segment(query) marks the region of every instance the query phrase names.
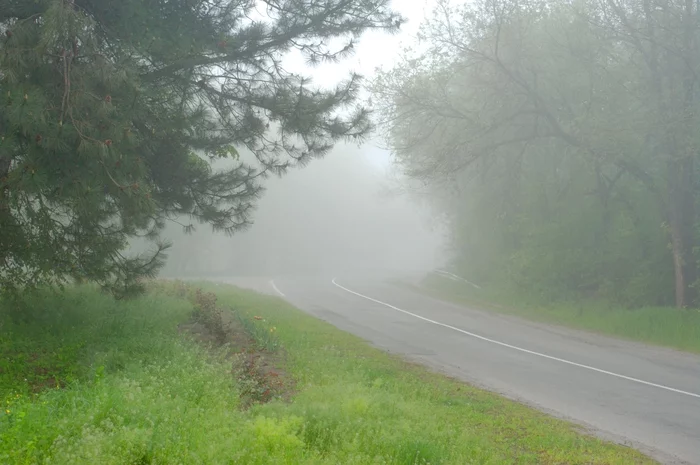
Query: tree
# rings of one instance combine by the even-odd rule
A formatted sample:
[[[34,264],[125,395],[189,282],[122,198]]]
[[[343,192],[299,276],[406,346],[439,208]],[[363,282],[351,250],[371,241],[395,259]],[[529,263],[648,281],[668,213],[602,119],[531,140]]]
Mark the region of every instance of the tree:
[[[156,240],[166,220],[185,216],[231,234],[250,224],[255,199],[261,194],[260,178],[326,154],[337,140],[362,138],[370,129],[367,111],[355,103],[361,78],[353,74],[335,88],[324,90],[313,86],[309,78],[286,71],[280,61],[292,49],[300,50],[310,63],[340,59],[352,52],[354,40],[367,29],[397,30],[403,20],[387,8],[388,0],[156,0],[152,1],[60,0],[0,0],[0,221],[0,279],[5,290],[74,278],[95,280],[119,296],[138,291],[140,278],[154,275],[163,262],[166,244],[158,243],[154,253],[129,258],[122,253],[130,237],[145,236]],[[232,159],[234,167],[223,170],[212,169],[213,159]],[[241,150],[251,153],[254,162],[242,162],[238,155]]]
[[[698,91],[700,64],[698,44],[700,39],[700,5],[694,0],[609,0],[600,3],[596,25],[608,37],[613,37],[629,49],[629,55],[640,74],[640,83],[648,103],[648,115],[652,115],[650,128],[644,136],[649,148],[663,162],[658,182],[646,181],[648,188],[658,192],[658,203],[663,210],[669,233],[674,264],[676,305],[680,307],[696,303],[697,267],[695,252],[698,242],[696,228],[697,215],[696,198],[698,193],[696,160],[698,156],[698,109],[700,102]]]
[[[657,290],[671,269],[676,305],[682,307],[693,303],[697,274],[695,214],[697,140],[698,14],[696,2],[661,0],[585,0],[569,2],[497,0],[484,0],[457,9],[442,1],[422,33],[429,51],[408,57],[409,65],[384,74],[375,85],[385,112],[389,139],[400,161],[412,176],[433,182],[448,179],[472,196],[448,204],[458,229],[489,229],[495,267],[526,280],[520,284],[532,288],[535,274],[551,288],[595,295],[606,289],[627,289],[628,303],[632,288],[648,299],[643,304],[666,302],[668,293]],[[464,204],[471,205],[468,219]]]

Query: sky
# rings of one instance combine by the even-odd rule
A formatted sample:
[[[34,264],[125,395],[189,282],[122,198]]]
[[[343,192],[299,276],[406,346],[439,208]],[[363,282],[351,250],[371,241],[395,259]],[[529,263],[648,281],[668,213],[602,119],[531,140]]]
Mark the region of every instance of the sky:
[[[436,0],[399,0],[392,2],[392,8],[408,20],[397,34],[390,34],[380,31],[372,31],[366,32],[355,46],[356,54],[337,63],[331,64],[326,63],[313,68],[313,72],[316,82],[323,85],[330,85],[338,81],[339,76],[345,76],[350,71],[355,71],[369,77],[377,67],[390,66],[396,62],[396,58],[404,45],[409,45],[414,41],[420,25],[436,4]],[[288,59],[287,63],[300,71],[309,69],[299,54],[295,54]]]
[[[380,31],[371,31],[364,34],[355,46],[356,53],[338,63],[324,63],[309,69],[300,53],[291,53],[284,62],[288,69],[306,74],[311,73],[315,84],[326,87],[334,85],[352,72],[358,73],[370,80],[378,68],[389,68],[395,64],[402,48],[415,42],[417,33],[420,25],[435,6],[436,0],[396,0],[392,2],[392,9],[398,12],[407,20],[398,33],[390,34]],[[374,166],[384,172],[390,163],[390,155],[388,151],[382,149],[383,143],[377,139],[367,142],[363,156]]]

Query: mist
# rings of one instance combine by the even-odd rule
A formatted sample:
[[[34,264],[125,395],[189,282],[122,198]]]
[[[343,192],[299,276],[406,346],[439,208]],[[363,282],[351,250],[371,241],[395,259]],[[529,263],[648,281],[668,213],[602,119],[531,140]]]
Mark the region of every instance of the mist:
[[[252,227],[229,237],[222,233],[213,233],[209,227],[201,226],[194,233],[186,234],[179,225],[169,226],[162,236],[173,243],[163,275],[172,277],[203,276],[271,276],[299,274],[388,273],[418,273],[430,270],[443,262],[445,234],[441,226],[435,224],[428,210],[415,203],[397,186],[396,175],[386,152],[370,142],[361,146],[340,144],[328,156],[313,161],[305,167],[292,169],[282,177],[269,177],[264,183],[266,189],[258,203]]]
[[[447,230],[443,221],[436,221],[435,213],[404,191],[408,180],[401,177],[400,168],[394,165],[389,150],[381,148],[385,143],[377,133],[362,145],[338,143],[328,155],[305,166],[292,169],[280,177],[271,177],[264,180],[265,191],[257,204],[252,227],[228,237],[223,233],[214,233],[208,225],[198,225],[195,232],[186,235],[178,224],[167,225],[161,238],[172,242],[167,262],[160,275],[169,277],[212,276],[271,276],[309,274],[422,274],[447,262]],[[357,42],[355,54],[347,59],[311,67],[297,50],[284,57],[285,68],[307,75],[313,72],[313,85],[325,88],[333,87],[351,72],[359,72],[370,82],[379,68],[397,62],[401,48],[414,36],[425,14],[434,2],[427,0],[409,3],[394,2],[394,7],[410,20],[400,33],[392,36],[381,31],[370,31]],[[256,160],[242,150],[241,157],[255,166]],[[133,250],[142,249],[134,244]]]

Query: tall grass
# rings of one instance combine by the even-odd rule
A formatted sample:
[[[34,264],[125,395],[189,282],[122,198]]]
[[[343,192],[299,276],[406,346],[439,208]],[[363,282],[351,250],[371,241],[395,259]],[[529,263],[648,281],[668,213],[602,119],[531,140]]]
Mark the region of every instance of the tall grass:
[[[46,292],[18,303],[0,302],[1,348],[4,364],[0,372],[0,398],[4,403],[0,418],[0,464],[396,464],[619,464],[652,463],[636,452],[578,434],[572,426],[502,398],[432,374],[375,350],[358,339],[304,314],[280,300],[229,288],[216,288],[220,303],[233,308],[265,347],[281,347],[286,355],[286,371],[295,379],[298,392],[291,402],[276,401],[242,410],[230,363],[179,335],[177,325],[188,318],[192,309],[190,302],[158,292],[130,302],[117,303],[91,289],[82,287],[58,295]],[[44,383],[42,375],[57,380],[60,388]]]
[[[557,324],[623,338],[687,351],[700,353],[700,311],[695,309],[683,310],[665,307],[650,307],[635,309],[624,308],[603,302],[562,302],[547,304],[538,303],[536,299],[529,299],[525,296],[487,288],[479,289],[435,275],[429,275],[418,289],[432,296],[475,307],[518,316],[537,321]]]
[[[17,303],[4,301],[0,306],[0,318],[3,328],[0,344],[2,355],[10,354],[0,374],[0,398],[5,402],[0,417],[0,464],[45,463],[72,464],[179,463],[219,463],[244,444],[244,419],[237,410],[238,396],[227,365],[208,356],[192,343],[177,336],[177,324],[188,317],[192,307],[188,302],[163,295],[152,295],[127,303],[118,303],[90,289],[83,288],[60,294],[45,292],[22,301],[21,320],[8,316],[19,312],[8,307]],[[47,384],[39,394],[31,394],[39,379],[26,379],[39,372],[64,381],[65,389],[56,389]],[[39,365],[26,362],[36,353],[45,354]],[[63,347],[73,348],[65,360]]]

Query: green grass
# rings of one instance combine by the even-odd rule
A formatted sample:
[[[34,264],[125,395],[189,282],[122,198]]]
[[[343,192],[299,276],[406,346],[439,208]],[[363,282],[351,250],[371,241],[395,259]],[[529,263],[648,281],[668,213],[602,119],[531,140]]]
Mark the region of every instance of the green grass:
[[[0,356],[0,399],[5,403],[0,418],[0,464],[176,464],[617,464],[654,463],[635,451],[578,434],[573,426],[497,396],[448,379],[369,347],[361,340],[306,315],[281,300],[231,288],[214,286],[221,304],[233,308],[258,339],[259,345],[284,352],[286,372],[295,379],[296,391],[291,402],[276,401],[242,410],[230,363],[181,337],[176,326],[188,318],[192,306],[186,301],[158,292],[127,303],[117,303],[87,287],[56,295],[47,292],[24,300],[21,307],[9,302],[0,302]]]
[[[415,289],[434,297],[478,308],[517,316],[535,321],[556,324],[646,343],[669,347],[690,352],[700,353],[700,310],[681,310],[674,308],[651,307],[638,309],[629,309],[598,302],[566,302],[544,305],[525,297],[502,291],[485,288],[477,289],[467,284],[454,281],[435,275],[429,275],[420,286],[411,286]]]

